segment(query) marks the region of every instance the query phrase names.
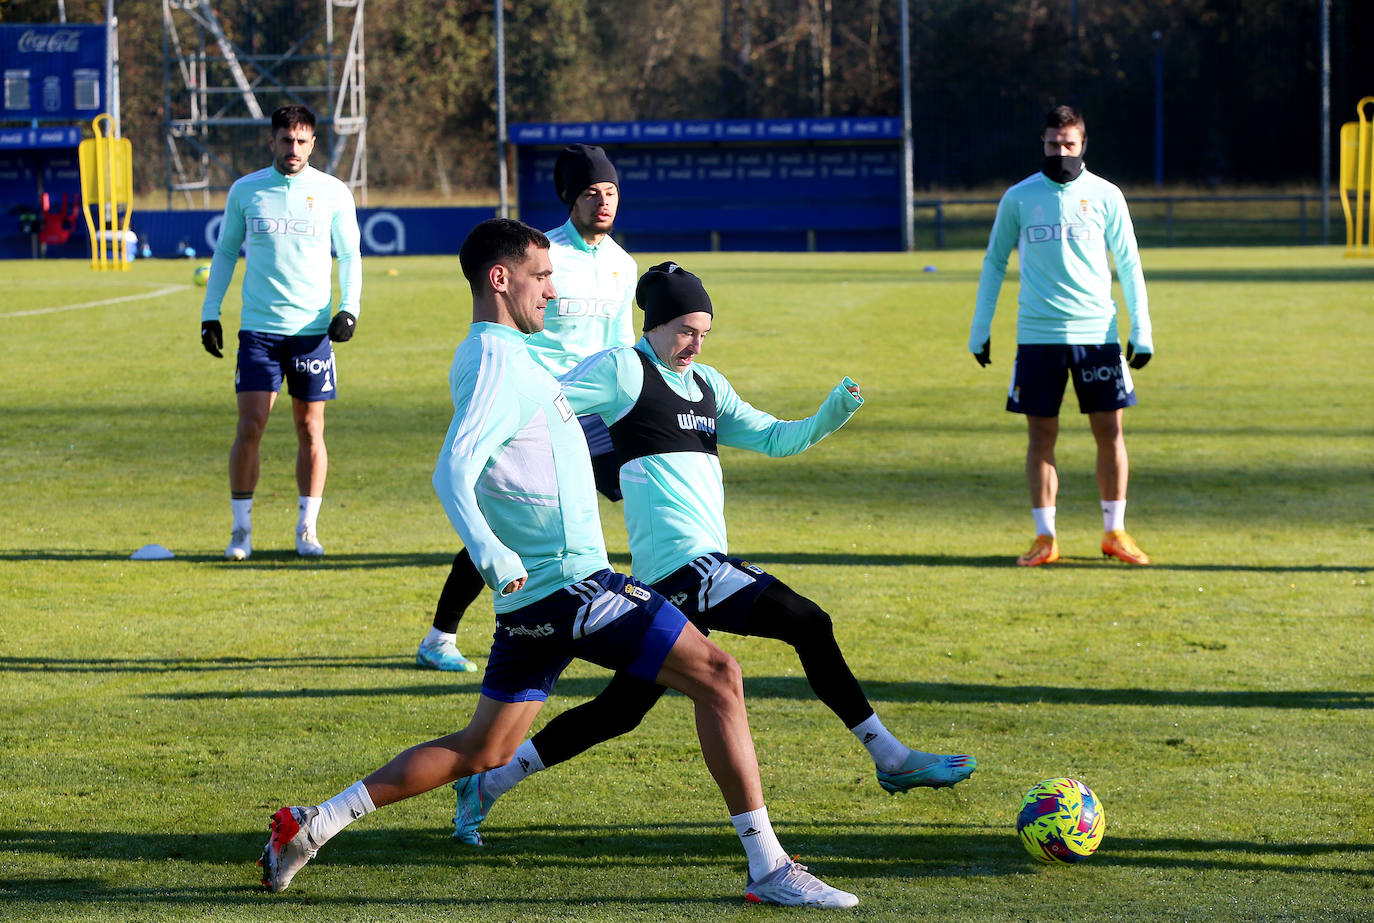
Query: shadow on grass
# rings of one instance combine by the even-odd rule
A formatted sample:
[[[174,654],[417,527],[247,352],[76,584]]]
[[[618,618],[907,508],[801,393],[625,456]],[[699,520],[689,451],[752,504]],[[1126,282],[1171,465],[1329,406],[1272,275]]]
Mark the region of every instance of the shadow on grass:
[[[516,828],[486,825],[487,845],[479,850],[455,843],[442,828],[373,830],[361,825],[338,838],[316,862],[335,873],[385,867],[393,878],[409,869],[485,867],[498,876],[517,868],[521,881],[535,882],[515,896],[480,894],[434,897],[413,892],[389,895],[347,893],[343,885],[332,893],[312,887],[310,870],[304,871],[291,892],[270,898],[260,892],[253,863],[263,843],[260,833],[138,834],[115,830],[100,832],[0,830],[0,851],[62,860],[144,863],[186,862],[216,865],[227,882],[182,888],[169,881],[156,887],[122,887],[107,877],[0,878],[0,898],[61,903],[133,902],[166,904],[252,902],[382,906],[423,902],[433,906],[565,904],[569,899],[558,884],[580,875],[624,878],[625,889],[576,899],[613,905],[738,903],[742,861],[737,842],[724,822],[651,825],[540,825]],[[776,824],[788,844],[812,858],[817,873],[851,882],[940,877],[986,878],[1024,874],[1040,866],[1026,855],[1008,828],[970,825],[920,827],[832,821]],[[1243,839],[1109,838],[1092,864],[1166,870],[1278,872],[1370,877],[1374,843],[1273,843]],[[703,870],[713,892],[655,897],[637,895],[633,881],[645,873],[691,865],[720,867]],[[1330,856],[1340,865],[1312,862]],[[187,873],[168,871],[168,879]]]
[[[227,569],[247,571],[293,567],[317,570],[336,570],[450,566],[454,555],[447,553],[356,553],[304,559],[289,551],[255,551],[252,559],[242,562],[227,561],[220,555],[180,555],[171,563],[218,564]],[[765,551],[736,551],[731,554],[760,565],[807,565],[849,567],[950,567],[1015,568],[1015,555],[889,554]],[[1151,570],[1189,572],[1320,573],[1374,573],[1374,566],[1350,564],[1275,565],[1171,562],[1151,564]],[[123,552],[32,549],[0,551],[0,561],[126,561],[129,555]],[[1053,569],[1084,567],[1118,567],[1125,573],[1132,568],[1098,556],[1067,557],[1062,557]],[[629,554],[613,551],[607,555],[612,566],[622,571],[630,565]],[[156,566],[168,566],[168,562],[136,562]]]

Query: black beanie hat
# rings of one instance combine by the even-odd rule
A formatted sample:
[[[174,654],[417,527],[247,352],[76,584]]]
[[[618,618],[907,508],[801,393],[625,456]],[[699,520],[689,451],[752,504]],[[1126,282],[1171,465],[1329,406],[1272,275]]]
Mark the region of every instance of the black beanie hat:
[[[563,203],[571,208],[578,196],[591,185],[602,182],[609,182],[619,186],[617,171],[601,147],[578,143],[564,148],[558,155],[554,172],[556,194]]]
[[[637,283],[635,298],[645,315],[644,330],[648,331],[685,314],[697,312],[713,313],[712,303],[699,278],[673,262],[665,262],[652,267],[643,274]]]

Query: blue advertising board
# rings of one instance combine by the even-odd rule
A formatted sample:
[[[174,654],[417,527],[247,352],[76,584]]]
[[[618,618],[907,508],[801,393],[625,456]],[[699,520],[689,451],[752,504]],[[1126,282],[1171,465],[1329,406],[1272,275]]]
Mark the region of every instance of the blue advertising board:
[[[554,195],[553,170],[559,149],[576,142],[602,144],[617,167],[623,197],[614,237],[636,251],[733,250],[893,250],[901,248],[901,123],[895,118],[832,119],[721,120],[625,123],[531,124],[512,126],[511,139],[519,148],[517,183],[521,219],[545,230],[566,222],[568,210]]]
[[[60,122],[88,121],[101,112],[107,103],[105,80],[107,33],[105,25],[76,25],[0,24],[0,76],[3,80],[3,98],[0,119]]]

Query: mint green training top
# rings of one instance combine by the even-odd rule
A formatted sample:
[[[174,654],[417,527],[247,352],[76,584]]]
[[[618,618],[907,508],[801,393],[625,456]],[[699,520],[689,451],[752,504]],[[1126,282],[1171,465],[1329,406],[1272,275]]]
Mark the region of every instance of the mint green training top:
[[[532,360],[525,335],[504,324],[478,322],[456,350],[449,378],[454,414],[433,474],[433,485],[444,508],[487,585],[495,591],[494,608],[497,613],[518,609],[608,567],[590,458],[584,433],[556,380]],[[501,590],[519,577],[529,577],[524,587],[505,596]]]
[[[841,427],[864,402],[846,389],[854,382],[847,377],[831,391],[814,416],[798,421],[783,421],[757,409],[739,397],[727,380],[716,369],[694,362],[682,373],[669,368],[658,359],[647,339],[642,337],[632,348],[617,348],[589,357],[560,379],[565,394],[577,414],[598,413],[609,426],[633,408],[642,390],[645,371],[633,349],[646,354],[672,390],[694,402],[703,397],[692,373],[700,374],[715,394],[717,418],[715,422],[718,444],[780,457],[798,454]],[[718,457],[704,452],[675,452],[638,458],[621,466],[620,475],[633,575],[648,584],[662,579],[704,553],[728,553],[724,505],[724,484]]]
[[[569,218],[563,226],[548,232],[551,262],[554,270],[552,280],[557,296],[546,306],[544,331],[530,335],[529,347],[536,361],[555,376],[560,376],[584,358],[608,348],[632,345],[635,341],[633,317],[638,270],[634,259],[607,234],[596,247],[588,246]]]
[[[246,265],[242,288],[243,306],[239,329],[282,335],[325,333],[331,320],[332,281],[331,243],[337,255],[340,290],[339,309],[359,316],[361,283],[360,236],[352,194],[345,183],[308,165],[294,177],[285,176],[273,165],[240,178],[230,188],[201,313],[201,320],[219,320],[222,301],[233,276],[240,248],[246,243]]]
[[[1117,307],[1111,296],[1112,269],[1107,257],[1110,251],[1131,317],[1130,341],[1138,352],[1154,352],[1148,303],[1136,240],[1124,197],[1117,186],[1085,170],[1073,181],[1060,185],[1039,172],[1009,188],[1000,201],[982,267],[968,349],[977,354],[989,338],[992,320],[1012,247],[1017,248],[1020,274],[1017,344],[1099,345],[1118,342]]]

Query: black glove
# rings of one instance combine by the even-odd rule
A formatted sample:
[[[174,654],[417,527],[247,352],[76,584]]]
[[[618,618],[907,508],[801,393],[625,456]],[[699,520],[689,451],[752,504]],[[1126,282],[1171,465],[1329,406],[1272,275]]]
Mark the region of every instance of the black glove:
[[[1128,341],[1126,353],[1126,359],[1131,369],[1142,369],[1150,360],[1153,353],[1147,352],[1137,353],[1132,343]]]
[[[333,319],[328,330],[329,340],[336,342],[346,342],[351,339],[355,331],[356,319],[354,315],[346,311],[340,311]]]
[[[207,320],[202,322],[201,337],[202,343],[206,351],[217,358],[223,358],[221,350],[223,343],[223,336],[221,323],[217,320]]]
[[[984,342],[980,352],[972,354],[981,367],[985,367],[989,365],[991,361],[990,356],[990,338]]]

